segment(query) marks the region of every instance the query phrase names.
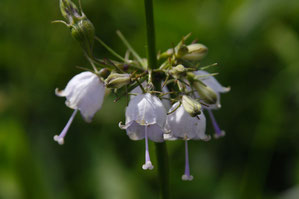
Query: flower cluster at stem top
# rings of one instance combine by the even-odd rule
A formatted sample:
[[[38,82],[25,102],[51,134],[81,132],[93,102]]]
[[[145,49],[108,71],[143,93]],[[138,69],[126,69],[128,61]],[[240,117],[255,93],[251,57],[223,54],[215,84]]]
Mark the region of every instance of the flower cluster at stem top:
[[[94,115],[102,106],[106,89],[110,89],[117,97],[115,101],[122,97],[130,96],[130,100],[126,110],[126,120],[124,124],[120,123],[120,128],[126,130],[128,137],[133,140],[140,140],[145,139],[145,162],[142,167],[145,170],[154,168],[150,158],[148,141],[158,142],[181,139],[185,141],[185,170],[182,180],[191,180],[194,178],[190,175],[188,145],[188,140],[201,140],[206,141],[210,140],[210,136],[205,134],[206,126],[206,120],[204,112],[208,113],[214,128],[216,138],[224,136],[225,132],[219,128],[212,111],[221,107],[220,100],[220,93],[227,93],[230,89],[221,85],[215,78],[215,74],[209,73],[205,70],[214,65],[199,67],[199,62],[204,58],[208,51],[207,47],[202,44],[195,42],[187,45],[186,42],[190,35],[185,36],[176,46],[156,55],[160,67],[154,69],[147,65],[146,57],[142,59],[118,30],[117,34],[128,49],[124,57],[118,54],[94,34],[94,27],[82,11],[78,9],[74,3],[68,0],[60,0],[61,13],[68,22],[58,21],[66,24],[70,28],[72,36],[79,42],[87,59],[91,65],[94,71],[85,71],[78,74],[71,79],[64,90],[56,90],[56,95],[66,98],[66,105],[74,111],[62,132],[53,139],[60,144],[64,144],[64,139],[72,122],[78,110],[87,122],[91,121]],[[101,60],[93,55],[93,46],[95,40],[105,47],[111,54],[115,56],[116,60],[106,58]]]

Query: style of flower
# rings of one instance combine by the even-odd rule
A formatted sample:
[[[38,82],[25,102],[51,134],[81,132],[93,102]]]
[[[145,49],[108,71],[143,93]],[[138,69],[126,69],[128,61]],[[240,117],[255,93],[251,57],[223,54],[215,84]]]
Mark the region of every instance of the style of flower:
[[[138,140],[145,139],[145,164],[141,167],[145,170],[149,169],[151,170],[154,168],[150,159],[148,144],[148,139],[149,139],[155,142],[163,142],[164,127],[166,120],[166,111],[160,99],[157,97],[148,93],[144,94],[140,94],[131,99],[127,108],[126,109],[126,124],[124,125],[119,124],[121,129],[125,129],[130,139],[134,140]]]
[[[55,91],[56,95],[62,97],[66,97],[66,104],[69,108],[74,109],[74,111],[66,125],[60,134],[54,136],[54,140],[58,142],[60,145],[64,144],[64,139],[73,120],[79,110],[81,114],[86,122],[91,122],[94,115],[101,107],[103,102],[105,91],[104,83],[101,80],[97,75],[91,72],[85,71],[87,72],[82,72],[73,77],[68,83],[65,89],[60,91],[57,88]]]
[[[193,73],[198,76],[200,80],[201,81],[208,87],[212,89],[216,94],[217,96],[217,100],[216,104],[212,105],[207,106],[209,107],[205,107],[203,108],[207,110],[211,120],[215,133],[214,137],[217,138],[222,137],[225,135],[225,131],[221,130],[213,114],[212,110],[221,108],[220,99],[220,93],[225,93],[230,91],[230,87],[224,87],[216,80],[217,79],[207,72],[203,70],[200,70]]]
[[[194,117],[192,117],[189,113],[185,111],[184,107],[179,103],[181,102],[177,102],[170,108],[169,112],[173,112],[167,116],[165,128],[166,128],[167,134],[165,134],[165,139],[169,140],[182,139],[185,141],[185,172],[183,176],[182,175],[182,180],[187,180],[192,181],[193,177],[190,173],[189,163],[188,144],[188,140],[202,140],[206,141],[210,140],[210,136],[205,134],[206,126],[206,119],[203,113],[202,113]]]

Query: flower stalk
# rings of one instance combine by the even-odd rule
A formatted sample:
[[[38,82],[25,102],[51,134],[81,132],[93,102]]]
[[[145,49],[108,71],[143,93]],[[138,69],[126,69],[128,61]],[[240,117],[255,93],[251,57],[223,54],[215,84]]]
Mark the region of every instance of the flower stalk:
[[[146,19],[147,45],[147,59],[148,63],[147,65],[149,70],[157,69],[158,68],[157,61],[155,34],[154,18],[153,11],[153,1],[151,0],[144,0],[145,10]],[[161,189],[161,198],[164,199],[169,199],[169,181],[168,160],[168,156],[166,144],[167,143],[163,142],[161,143],[156,143],[156,153],[158,165],[158,169],[160,185]],[[161,90],[161,82],[159,81],[154,81],[154,85],[156,89],[156,90]]]

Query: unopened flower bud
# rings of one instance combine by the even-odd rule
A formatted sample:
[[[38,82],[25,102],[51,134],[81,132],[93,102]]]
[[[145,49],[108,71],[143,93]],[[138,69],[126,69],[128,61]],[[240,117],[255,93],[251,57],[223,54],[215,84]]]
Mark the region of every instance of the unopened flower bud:
[[[186,73],[186,68],[182,65],[180,64],[172,68],[169,72],[170,74],[176,78],[178,78]]]
[[[82,13],[81,16],[77,7],[72,1],[68,0],[60,0],[60,9],[63,16],[67,21],[68,19],[69,24],[71,24],[71,25],[77,20],[81,19],[83,17]]]
[[[71,33],[74,39],[78,41],[83,49],[87,51],[89,55],[92,51],[94,42],[95,30],[95,29],[92,23],[85,17],[84,18],[73,25],[71,27]]]
[[[187,46],[188,50],[188,53],[183,56],[182,59],[184,59],[192,61],[198,61],[202,59],[204,57],[205,57],[208,51],[208,48],[202,44],[196,43],[195,44],[191,44]]]
[[[95,29],[92,23],[88,19],[82,11],[79,11],[75,4],[70,0],[60,0],[60,9],[63,16],[67,21],[68,22],[63,22],[70,28],[73,38],[79,42],[82,48],[86,51],[89,56],[90,54],[91,56],[93,47],[95,34]]]
[[[196,82],[197,81],[193,82],[193,85],[199,95],[201,100],[202,100],[206,103],[212,105],[212,104],[216,104],[217,103],[217,99],[218,97],[216,93],[209,87],[203,84],[204,83]]]
[[[201,104],[199,102],[192,98],[188,96],[184,95],[182,98],[182,104],[186,112],[187,112],[193,117],[194,117],[200,114],[201,112]]]
[[[105,81],[106,87],[109,88],[121,88],[121,87],[126,85],[130,83],[131,80],[130,75],[131,74],[123,74],[115,73],[111,73]]]
[[[98,73],[99,76],[105,79],[106,78],[109,76],[110,72],[107,68],[102,68]]]
[[[188,47],[186,45],[182,45],[178,50],[176,56],[179,58],[185,55],[189,52]]]

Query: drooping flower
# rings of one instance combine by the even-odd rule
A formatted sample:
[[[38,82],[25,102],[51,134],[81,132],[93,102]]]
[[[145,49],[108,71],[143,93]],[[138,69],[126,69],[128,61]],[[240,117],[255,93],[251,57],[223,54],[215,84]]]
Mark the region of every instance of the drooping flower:
[[[166,110],[170,110],[169,109],[171,106],[170,101],[166,99],[165,99],[166,98],[170,98],[170,95],[169,94],[166,94],[164,95],[165,98],[163,99],[161,100]],[[132,90],[131,93],[134,94],[142,94],[143,92],[141,88],[139,87],[141,86],[138,86]],[[162,92],[164,93],[168,93],[169,91],[167,87],[165,86],[162,87]],[[149,86],[146,82],[145,80],[141,85],[142,86],[145,88],[148,86]],[[131,96],[130,98],[132,99],[136,96],[132,95]],[[162,86],[164,82],[161,82],[161,86]]]
[[[148,147],[148,139],[149,139],[155,142],[163,142],[164,127],[166,120],[166,111],[160,99],[157,97],[148,93],[144,94],[140,94],[131,99],[127,108],[126,109],[126,124],[124,125],[119,124],[120,128],[125,129],[130,139],[134,140],[138,140],[145,139],[145,164],[141,167],[145,170],[149,169],[153,169],[153,166],[151,162]]]
[[[194,72],[204,84],[215,92],[217,96],[217,102],[213,105],[209,105],[208,107],[204,107],[208,112],[213,125],[213,127],[215,131],[215,138],[217,138],[221,137],[225,135],[225,131],[221,130],[212,112],[213,109],[217,109],[221,108],[220,99],[220,93],[225,93],[229,91],[230,91],[230,87],[224,87],[217,81],[215,77],[212,76],[207,72],[203,70],[199,70],[199,71]]]
[[[182,180],[192,180],[194,176],[190,175],[188,147],[188,140],[202,140],[206,141],[210,140],[210,136],[205,134],[206,126],[206,119],[202,111],[198,116],[193,117],[189,114],[179,102],[177,102],[170,108],[169,112],[175,111],[167,116],[165,128],[168,133],[165,135],[165,139],[170,140],[181,139],[185,141],[185,172],[183,176],[182,175]]]
[[[101,107],[103,102],[105,92],[105,88],[103,83],[97,75],[91,72],[82,72],[71,79],[68,83],[65,89],[60,91],[57,88],[55,91],[56,95],[62,97],[66,97],[66,104],[69,108],[74,109],[74,111],[68,122],[60,134],[54,136],[54,140],[58,142],[61,146],[64,142],[64,138],[78,110],[82,113],[81,114],[86,122],[91,122],[94,115]]]

